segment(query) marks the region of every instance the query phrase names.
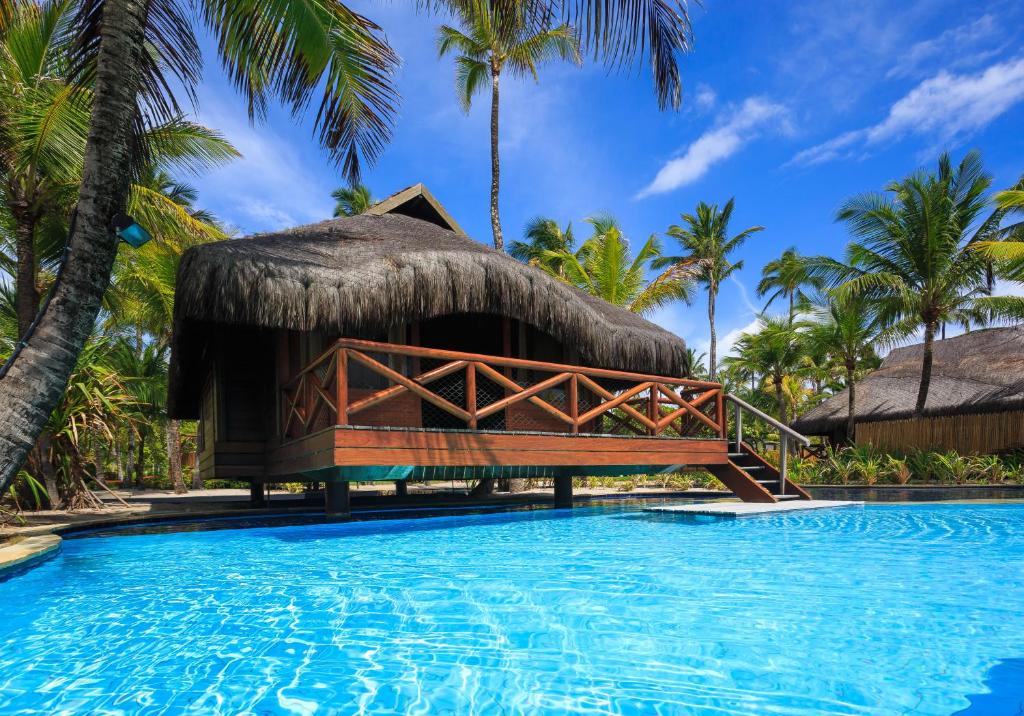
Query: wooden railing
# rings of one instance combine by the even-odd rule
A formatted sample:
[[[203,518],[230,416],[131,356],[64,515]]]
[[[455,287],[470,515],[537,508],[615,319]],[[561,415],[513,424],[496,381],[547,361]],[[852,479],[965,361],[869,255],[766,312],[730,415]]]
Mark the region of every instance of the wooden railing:
[[[583,433],[675,437],[725,437],[724,395],[721,384],[685,379],[341,338],[281,388],[280,436],[285,440],[299,438],[330,426],[361,425],[404,427],[441,427],[481,430]],[[402,410],[386,410],[388,403],[402,398]]]

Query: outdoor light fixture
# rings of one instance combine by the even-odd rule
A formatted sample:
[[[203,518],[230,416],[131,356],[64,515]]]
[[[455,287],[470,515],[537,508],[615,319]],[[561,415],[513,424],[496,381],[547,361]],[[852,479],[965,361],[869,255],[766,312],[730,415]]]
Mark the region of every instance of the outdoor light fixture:
[[[153,238],[148,232],[130,216],[123,214],[118,214],[113,221],[113,226],[118,237],[134,248],[138,249]]]

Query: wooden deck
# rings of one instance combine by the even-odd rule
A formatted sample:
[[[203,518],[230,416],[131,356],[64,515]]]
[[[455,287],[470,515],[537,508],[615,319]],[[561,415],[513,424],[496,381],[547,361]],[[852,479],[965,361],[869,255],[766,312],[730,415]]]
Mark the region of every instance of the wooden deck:
[[[739,436],[731,443],[727,441],[726,397],[721,384],[673,377],[341,338],[284,384],[279,390],[277,438],[266,452],[263,480],[316,480],[330,484],[356,481],[501,477],[552,477],[564,491],[567,477],[621,476],[703,468],[709,470],[740,498],[748,502],[775,503],[787,495],[806,500],[810,497],[757,455]]]
[[[647,472],[656,473],[685,465],[700,466],[728,464],[728,447],[725,439],[689,439],[575,434],[368,428],[335,426],[284,444],[268,456],[268,476],[277,477],[338,467],[338,476],[352,480],[395,479],[391,466],[404,466],[415,468],[452,468],[451,474],[457,474],[457,468],[475,468],[479,474],[492,467],[496,473],[512,475],[517,469],[521,475],[626,475]]]

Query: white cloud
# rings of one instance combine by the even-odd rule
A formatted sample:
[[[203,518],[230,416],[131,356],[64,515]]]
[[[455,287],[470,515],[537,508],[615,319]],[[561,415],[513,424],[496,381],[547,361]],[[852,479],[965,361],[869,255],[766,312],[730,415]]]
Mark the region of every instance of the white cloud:
[[[984,127],[1024,98],[1024,58],[994,64],[980,73],[955,75],[944,71],[920,84],[891,106],[887,117],[876,125],[844,133],[833,139],[799,152],[789,163],[812,165],[851,155],[856,150],[899,139],[912,134],[929,135],[944,143],[961,140]]]
[[[953,59],[946,68],[976,66],[999,53],[1003,48],[996,40],[1002,33],[1002,29],[993,14],[985,14],[971,23],[964,25],[958,24],[946,30],[936,37],[913,44],[897,61],[887,74],[887,78],[897,78],[919,76],[932,69],[935,63]],[[970,48],[979,48],[971,53]]]
[[[718,339],[717,351],[719,363],[724,358],[731,354],[736,344],[744,334],[756,334],[763,328],[763,324],[759,316],[746,324],[728,331],[723,336]]]
[[[705,83],[698,83],[694,100],[698,108],[705,110],[712,108],[715,104],[717,100],[717,95],[714,89]]]
[[[212,202],[205,200],[204,205],[230,224],[236,225],[243,234],[258,231],[274,230],[330,218],[334,209],[330,191],[343,183],[319,154],[312,157],[303,156],[297,141],[277,134],[269,124],[253,126],[247,122],[236,98],[203,97],[202,109],[197,119],[201,124],[218,128],[241,153],[242,157],[197,179],[195,183],[204,197],[217,198]]]
[[[663,165],[651,183],[637,194],[638,199],[655,194],[664,193],[695,182],[705,174],[711,166],[735,154],[744,144],[753,139],[766,127],[773,125],[788,132],[787,111],[785,107],[758,97],[747,98],[736,112],[714,129],[707,131],[691,144],[681,156],[670,160]]]

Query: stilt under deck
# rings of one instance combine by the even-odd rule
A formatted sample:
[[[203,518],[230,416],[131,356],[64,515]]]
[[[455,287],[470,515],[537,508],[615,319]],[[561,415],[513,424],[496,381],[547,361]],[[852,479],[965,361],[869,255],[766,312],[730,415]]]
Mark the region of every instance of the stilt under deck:
[[[348,513],[348,481],[393,481],[398,485],[409,479],[456,479],[540,477],[554,478],[556,507],[572,506],[572,477],[652,474],[698,468],[709,470],[745,502],[775,503],[785,499],[807,500],[809,496],[785,476],[785,458],[778,469],[759,456],[742,438],[742,410],[780,427],[784,454],[789,429],[724,392],[720,384],[701,381],[347,339],[341,339],[316,359],[280,390],[279,442],[267,454],[267,480],[313,480],[327,483],[327,511],[332,514]],[[736,407],[735,432],[729,440],[726,400]],[[456,427],[429,427],[431,421]]]

